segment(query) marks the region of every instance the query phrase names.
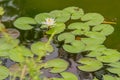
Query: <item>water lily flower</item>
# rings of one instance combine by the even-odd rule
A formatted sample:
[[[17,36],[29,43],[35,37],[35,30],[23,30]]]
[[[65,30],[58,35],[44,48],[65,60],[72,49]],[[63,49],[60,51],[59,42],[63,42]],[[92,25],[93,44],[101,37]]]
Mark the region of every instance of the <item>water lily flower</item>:
[[[56,22],[54,18],[46,18],[44,23],[43,21],[42,24],[44,24],[48,26],[50,26],[55,25],[55,21]]]

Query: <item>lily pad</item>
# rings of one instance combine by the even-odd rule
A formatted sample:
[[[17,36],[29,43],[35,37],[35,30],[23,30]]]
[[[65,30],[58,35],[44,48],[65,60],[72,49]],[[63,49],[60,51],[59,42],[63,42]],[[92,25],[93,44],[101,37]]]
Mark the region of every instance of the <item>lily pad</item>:
[[[38,55],[42,57],[43,56],[45,56],[47,52],[49,53],[53,51],[53,47],[49,44],[47,46],[45,42],[35,42],[37,43],[33,43],[31,46],[31,49],[33,53]]]
[[[45,21],[46,18],[50,18],[52,17],[48,14],[50,13],[41,13],[37,15],[36,14],[35,19],[37,22],[38,23],[40,24]]]
[[[103,75],[103,80],[117,80],[117,78],[110,75]],[[118,78],[118,80],[119,80],[119,79]]]
[[[83,58],[81,59],[77,62],[85,65],[78,66],[79,69],[83,71],[90,72],[96,71],[102,68],[103,66],[103,64],[99,61],[95,59],[91,58]]]
[[[74,41],[70,43],[72,44],[64,44],[63,46],[64,50],[68,51],[66,52],[75,53],[79,53],[83,51],[84,51],[85,47],[85,44],[82,42],[78,40],[74,40]]]
[[[46,32],[48,34],[52,34],[53,32],[57,32],[54,34],[57,34],[63,32],[66,26],[64,23],[55,23],[57,24],[53,25],[51,29]]]
[[[64,39],[65,43],[70,43],[74,41],[75,40],[75,36],[73,34],[69,33],[63,33],[59,35],[58,38],[59,41],[63,41]]]
[[[6,67],[2,66],[0,66],[0,80],[3,80],[8,77],[9,73],[9,71]]]
[[[94,27],[93,27],[92,31],[96,31],[101,33],[102,34],[106,36],[111,35],[109,34],[113,33],[114,29],[110,24],[102,24],[98,25]]]
[[[24,30],[29,30],[33,28],[32,24],[36,24],[36,22],[33,18],[27,17],[22,17],[18,18],[14,23],[14,26],[19,29]]]
[[[55,73],[59,73],[65,71],[68,67],[69,63],[66,61],[62,59],[58,58],[57,58],[55,59],[54,59],[47,61],[45,66],[43,67],[46,68],[52,68],[50,71],[50,72]]]
[[[107,68],[108,71],[114,74],[118,74],[116,75],[120,76],[120,68]]]
[[[68,29],[73,29],[74,31],[74,29],[83,31],[88,32],[90,29],[90,27],[86,24],[80,22],[76,22],[71,24],[68,26]]]
[[[1,6],[0,9],[0,16],[4,14],[4,10]]]
[[[64,72],[60,73],[64,79],[65,80],[78,80],[77,76],[74,74],[70,72]]]
[[[86,14],[82,17],[81,18],[82,21],[86,21],[85,25],[86,24],[87,24],[91,26],[93,26],[101,24],[104,20],[104,18],[101,14],[97,13],[88,13]]]
[[[84,13],[83,9],[82,9],[78,7],[68,7],[63,10],[66,11],[70,13],[71,15],[71,19],[75,20],[76,19],[80,19],[84,14]]]
[[[97,59],[101,61],[106,63],[110,63],[115,62],[120,60],[120,53],[118,51],[110,49],[108,49],[102,52],[104,55],[98,56]]]
[[[8,40],[5,38],[1,38],[0,41],[0,45],[1,43],[0,48],[2,50],[6,50],[11,49],[15,47],[19,44],[19,40],[17,39],[12,39]]]
[[[51,12],[50,11],[50,15],[54,18],[55,18],[55,21],[58,22],[65,22],[69,20],[70,18],[70,13],[69,13],[65,11],[59,10],[55,10]]]

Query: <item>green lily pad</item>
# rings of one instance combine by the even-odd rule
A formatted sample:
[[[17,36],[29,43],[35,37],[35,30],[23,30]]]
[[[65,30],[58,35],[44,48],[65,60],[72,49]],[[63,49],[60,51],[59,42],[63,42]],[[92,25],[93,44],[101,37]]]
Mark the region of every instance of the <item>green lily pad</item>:
[[[102,34],[106,36],[111,35],[109,34],[113,33],[114,29],[110,24],[102,24],[98,25],[94,27],[93,27],[92,31],[96,31],[101,33]]]
[[[71,24],[68,26],[68,29],[75,29],[87,32],[90,30],[90,27],[86,24],[80,22],[76,22]]]
[[[36,22],[33,18],[27,17],[22,17],[18,18],[14,23],[14,26],[19,29],[24,30],[29,30],[33,28],[32,24],[36,24]]]
[[[59,35],[58,38],[59,41],[63,41],[64,39],[65,43],[70,43],[74,41],[75,40],[75,36],[73,34],[69,33],[63,33]]]
[[[102,34],[98,32],[86,32],[85,36],[89,37],[87,38],[81,38],[81,41],[85,43],[87,45],[95,45],[102,44],[106,39],[106,37]]]
[[[50,14],[54,19],[55,17],[55,21],[58,22],[65,22],[69,20],[70,18],[70,13],[69,13],[65,11],[57,10],[53,10],[55,11],[50,12]]]
[[[8,77],[9,73],[9,71],[6,67],[2,66],[0,66],[0,80],[3,80]]]
[[[120,75],[120,68],[107,68],[108,71],[112,73],[117,74],[119,77]]]
[[[70,72],[64,72],[60,73],[64,79],[65,80],[78,80],[78,77],[74,74]]]
[[[103,80],[117,80],[117,78],[110,75],[103,75]],[[119,80],[119,79],[118,78],[118,80]]]
[[[74,53],[78,53],[82,52],[85,48],[85,44],[82,42],[77,40],[73,40],[75,41],[71,42],[71,44],[64,44],[63,46],[64,50],[68,51],[66,52]]]
[[[50,72],[55,73],[59,73],[65,71],[68,67],[69,63],[66,61],[62,59],[58,58],[57,58],[55,59],[54,59],[47,61],[45,66],[43,67],[46,68],[52,68],[50,71]]]
[[[63,32],[66,26],[64,23],[55,23],[57,24],[53,25],[51,29],[46,32],[48,34],[52,34],[53,32],[57,32],[54,34],[57,34]]]
[[[1,46],[0,44],[0,50],[6,50],[11,49],[15,47],[19,44],[19,40],[17,39],[12,39],[8,40],[5,38],[1,38],[0,41]]]
[[[10,50],[0,50],[0,57],[8,57],[9,53],[8,51]]]
[[[49,53],[53,51],[53,47],[49,44],[47,46],[45,42],[35,42],[37,43],[33,43],[31,46],[31,49],[33,53],[38,55],[42,57],[43,56],[45,56],[47,52]]]
[[[70,13],[71,13],[71,19],[75,20],[76,19],[80,19],[84,14],[84,13],[83,9],[82,9],[78,7],[68,7],[63,10],[66,11]]]
[[[48,13],[41,13],[37,15],[36,14],[35,19],[37,22],[38,23],[40,24],[45,21],[46,18],[51,18],[50,14]]]
[[[104,18],[101,14],[97,13],[88,13],[86,14],[82,17],[81,18],[82,21],[86,21],[86,25],[87,24],[91,26],[93,26],[101,24],[104,20]]]
[[[116,61],[120,60],[120,53],[118,51],[110,49],[108,49],[102,52],[104,55],[98,56],[97,59],[103,62],[108,63],[116,62]]]
[[[5,13],[3,8],[1,6],[0,8],[0,16],[4,14]]]
[[[120,68],[120,62],[115,62],[114,63],[106,64],[112,67],[119,68]]]
[[[91,58],[83,58],[78,61],[78,62],[85,65],[78,66],[79,69],[83,71],[90,72],[96,71],[102,68],[103,66],[103,64],[99,61],[95,59]]]

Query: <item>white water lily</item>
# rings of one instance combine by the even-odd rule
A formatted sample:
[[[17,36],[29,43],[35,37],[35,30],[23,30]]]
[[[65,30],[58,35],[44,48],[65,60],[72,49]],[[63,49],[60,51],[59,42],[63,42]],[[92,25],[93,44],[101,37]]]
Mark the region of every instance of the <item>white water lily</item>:
[[[48,26],[50,26],[55,25],[55,21],[56,22],[54,18],[46,18],[44,23],[43,21],[42,24],[44,24]]]

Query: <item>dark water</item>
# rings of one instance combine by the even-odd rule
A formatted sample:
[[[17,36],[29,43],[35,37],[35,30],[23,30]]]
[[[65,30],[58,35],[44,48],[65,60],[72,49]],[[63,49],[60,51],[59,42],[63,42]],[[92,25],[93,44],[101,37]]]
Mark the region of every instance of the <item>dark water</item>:
[[[115,25],[114,26],[115,30],[113,34],[109,36],[108,37],[106,41],[105,40],[105,45],[110,48],[116,49],[120,51],[120,43],[119,45],[120,37],[120,0],[0,0],[1,5],[5,7],[6,11],[6,15],[8,20],[11,22],[11,20],[15,20],[14,19],[18,16],[29,16],[33,17],[37,14],[41,12],[48,12],[52,10],[61,9],[62,9],[69,6],[76,6],[82,8],[83,8],[86,13],[89,12],[96,12],[101,13],[104,17],[110,19],[110,20],[114,20],[118,23]],[[5,19],[7,21],[5,16],[4,20]],[[10,24],[7,26],[11,26]],[[11,17],[12,15],[12,19],[11,19]]]

